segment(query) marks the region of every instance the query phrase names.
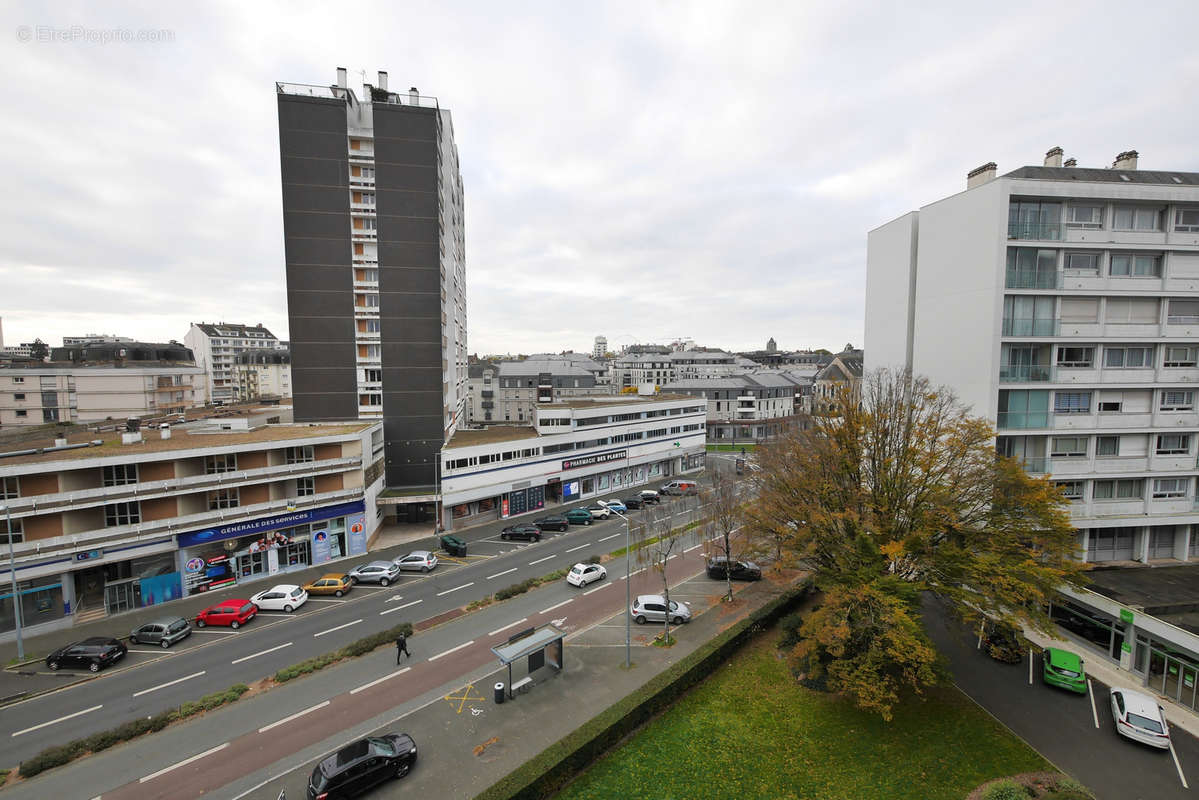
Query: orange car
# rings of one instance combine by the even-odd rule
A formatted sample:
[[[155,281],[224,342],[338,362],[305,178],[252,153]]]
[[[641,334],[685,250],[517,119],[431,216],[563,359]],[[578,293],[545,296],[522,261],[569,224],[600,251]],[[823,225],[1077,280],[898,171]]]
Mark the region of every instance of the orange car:
[[[341,597],[353,587],[353,581],[348,574],[329,573],[302,588],[312,595],[327,595],[331,594],[337,597]]]

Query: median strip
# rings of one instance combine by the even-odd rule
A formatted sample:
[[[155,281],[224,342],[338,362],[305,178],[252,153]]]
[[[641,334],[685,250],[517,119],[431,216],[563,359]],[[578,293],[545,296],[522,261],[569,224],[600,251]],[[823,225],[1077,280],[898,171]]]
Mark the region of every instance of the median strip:
[[[196,673],[167,682],[153,687],[136,692],[131,696],[137,697],[180,683],[202,676],[207,672],[201,671]]]
[[[432,662],[433,661],[467,647],[473,644],[473,640],[471,640],[442,652],[433,656],[429,657],[428,661]]]
[[[263,655],[291,646],[291,642],[287,643],[237,659],[232,661],[231,664],[237,664],[257,657]]]
[[[318,704],[305,709],[272,723],[258,729],[258,733],[265,733],[265,732],[303,716],[307,714],[325,707],[330,704],[330,700],[326,700]]]
[[[158,771],[145,776],[139,779],[139,783],[145,783],[181,767],[185,766],[207,756],[220,751],[228,747],[230,743],[226,742],[222,744]]]

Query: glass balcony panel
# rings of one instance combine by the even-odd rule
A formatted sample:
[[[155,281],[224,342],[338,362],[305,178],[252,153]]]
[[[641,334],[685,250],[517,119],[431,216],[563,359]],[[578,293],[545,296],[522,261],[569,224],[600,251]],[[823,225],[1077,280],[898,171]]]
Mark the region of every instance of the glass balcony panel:
[[[1054,368],[1049,365],[1000,365],[1000,382],[1050,382],[1054,380]]]
[[[1005,288],[1016,289],[1061,289],[1063,282],[1062,273],[1055,270],[1035,270],[1007,269]]]
[[[1017,221],[1008,223],[1008,239],[1062,241],[1063,226],[1061,223],[1050,223]]]
[[[1059,323],[1056,319],[1041,319],[1003,318],[1002,336],[1051,336],[1058,335]]]
[[[1023,411],[1021,412],[998,412],[997,417],[997,428],[1002,429],[1036,429],[1049,427],[1049,411]]]

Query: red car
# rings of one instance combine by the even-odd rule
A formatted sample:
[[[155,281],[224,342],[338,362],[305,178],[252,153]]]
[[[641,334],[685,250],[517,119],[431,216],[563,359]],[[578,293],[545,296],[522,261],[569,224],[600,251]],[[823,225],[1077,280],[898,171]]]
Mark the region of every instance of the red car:
[[[215,625],[228,626],[234,629],[238,628],[255,617],[258,610],[257,606],[248,599],[230,599],[211,606],[198,613],[195,619],[196,626],[201,628],[207,625]]]

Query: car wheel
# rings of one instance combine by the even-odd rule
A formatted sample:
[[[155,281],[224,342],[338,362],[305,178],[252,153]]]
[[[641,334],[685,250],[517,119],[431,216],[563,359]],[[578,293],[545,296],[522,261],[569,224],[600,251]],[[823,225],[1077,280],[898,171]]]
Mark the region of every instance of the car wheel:
[[[397,779],[405,777],[409,773],[411,765],[406,761],[402,761],[396,765],[396,771],[395,775]]]
[[[290,605],[285,605],[283,609],[285,613],[291,613],[294,611],[294,607],[289,604]]]
[[[430,569],[427,565],[421,567],[421,572],[424,573],[428,573]]]
[[[53,671],[57,671],[61,668],[59,662],[55,661],[52,661],[47,663],[48,668]]]
[[[534,535],[533,537],[533,541],[535,542],[539,542],[542,536],[538,535]]]
[[[100,669],[100,664],[94,661],[89,664],[88,668],[90,672],[94,673],[98,673]]]
[[[674,625],[679,625],[683,624],[683,619],[680,617],[675,617],[672,621]]]
[[[504,533],[501,533],[501,539],[506,540],[510,539],[509,538],[508,534]]]
[[[235,630],[239,628],[240,624],[237,620],[233,620],[230,624],[230,627]]]
[[[635,622],[640,625],[645,625],[646,619],[643,615],[639,615],[635,617]]]
[[[592,521],[593,520],[589,519],[585,521],[585,525],[589,527],[592,523]]]
[[[343,590],[339,589],[335,591],[335,597],[341,598],[344,594]]]
[[[170,647],[170,642],[164,639],[160,642],[160,646],[164,649],[166,649]]]
[[[206,627],[206,623],[203,619],[199,619],[195,621],[198,628],[202,628]]]
[[[379,583],[383,587],[387,587],[389,584],[389,579],[385,578],[381,578]]]

